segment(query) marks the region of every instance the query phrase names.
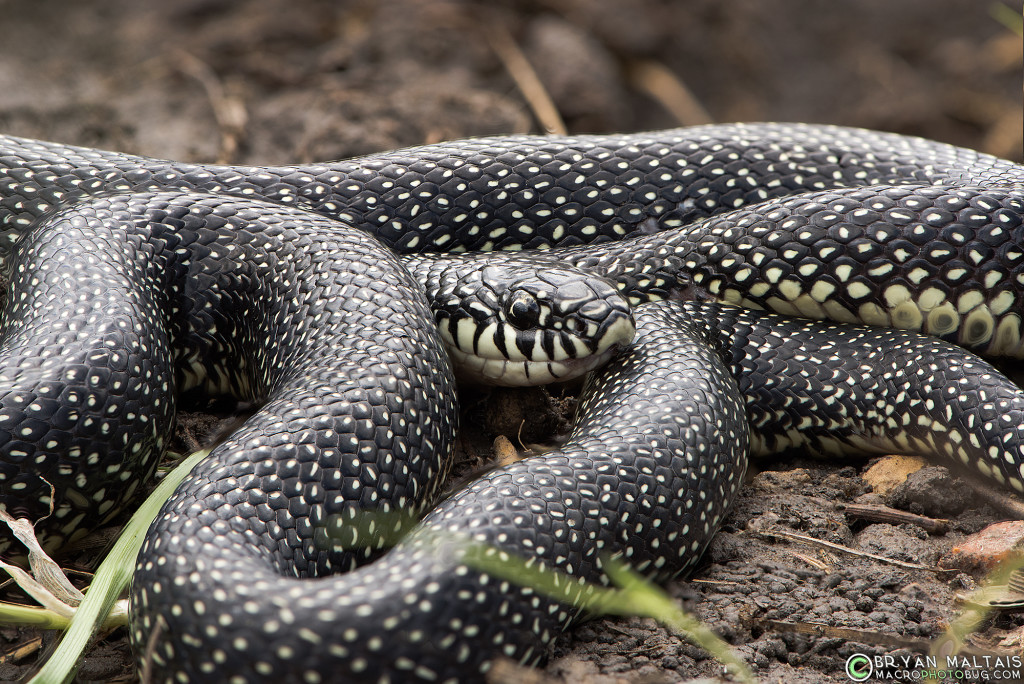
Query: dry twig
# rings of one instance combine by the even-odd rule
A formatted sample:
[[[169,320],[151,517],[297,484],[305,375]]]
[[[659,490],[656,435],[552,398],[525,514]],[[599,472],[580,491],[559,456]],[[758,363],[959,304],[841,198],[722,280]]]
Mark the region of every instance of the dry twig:
[[[837,544],[805,535],[778,530],[772,531],[759,531],[754,533],[762,536],[784,538],[820,546],[850,555],[868,558],[907,569],[921,570],[943,574],[949,574],[957,571],[945,569],[933,566],[924,565],[896,560],[879,555],[861,551]]]
[[[903,511],[882,505],[856,504],[841,504],[837,508],[848,516],[874,522],[883,522],[897,524],[909,523],[920,527],[930,534],[945,534],[949,529],[948,520],[932,518]]]
[[[175,52],[178,61],[174,66],[183,73],[199,82],[205,91],[219,128],[221,137],[220,149],[217,162],[223,164],[232,163],[235,159],[248,119],[246,108],[241,98],[228,95],[220,78],[208,64],[191,54],[183,51]]]
[[[631,79],[641,90],[656,100],[677,119],[680,125],[685,126],[713,123],[714,119],[692,92],[680,78],[663,64],[653,61],[642,61],[634,64],[630,70]]]
[[[563,135],[568,131],[554,103],[541,82],[536,72],[509,33],[504,28],[492,23],[485,30],[490,46],[508,71],[542,127],[550,134]]]

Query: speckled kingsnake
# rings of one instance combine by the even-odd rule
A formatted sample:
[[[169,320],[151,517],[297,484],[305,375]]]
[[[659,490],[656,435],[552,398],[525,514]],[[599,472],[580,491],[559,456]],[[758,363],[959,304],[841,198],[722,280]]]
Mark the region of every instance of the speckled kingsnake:
[[[632,301],[696,294],[803,315],[921,329],[986,353],[1021,356],[1023,170],[1007,161],[920,139],[825,126],[756,124],[715,126],[647,134],[566,138],[507,137],[448,143],[330,164],[271,168],[197,166],[0,137],[0,211],[8,282],[0,360],[0,483],[7,508],[39,518],[53,505],[53,539],[112,516],[152,471],[181,390],[192,386],[264,401],[264,407],[188,478],[150,532],[133,586],[134,639],[158,680],[476,680],[498,654],[535,663],[545,643],[577,617],[574,610],[467,567],[454,540],[437,542],[431,530],[450,530],[601,584],[601,552],[617,554],[646,575],[663,580],[690,568],[715,531],[742,477],[749,443],[759,452],[803,442],[815,449],[928,450],[1020,491],[1024,397],[981,359],[917,333],[797,321],[707,302],[643,305],[636,310],[637,341],[589,381],[574,433],[560,451],[494,471],[441,504],[412,536],[378,562],[326,579],[378,552],[347,524],[357,510],[419,509],[434,496],[451,451],[455,395],[441,340],[475,349],[542,350],[545,364],[595,350],[562,333],[601,332],[597,314],[622,309],[598,279],[587,292],[546,273],[555,262],[605,275]],[[514,294],[463,305],[458,282],[480,250],[544,248],[513,259],[538,271]],[[564,313],[557,332],[515,336],[497,324],[485,334],[447,317],[449,307],[473,315],[493,305],[519,329]],[[431,292],[439,336],[416,279]],[[633,324],[619,323],[613,348],[627,340]],[[414,279],[367,232],[401,255]],[[559,289],[572,305],[550,304],[548,289]],[[336,539],[367,543],[358,551],[339,550]],[[473,275],[462,290],[485,286],[491,277]],[[445,549],[415,543],[425,536]]]

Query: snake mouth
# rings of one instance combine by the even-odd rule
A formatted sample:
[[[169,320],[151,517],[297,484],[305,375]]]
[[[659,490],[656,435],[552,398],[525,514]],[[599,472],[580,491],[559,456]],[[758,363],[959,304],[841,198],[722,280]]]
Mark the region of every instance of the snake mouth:
[[[455,369],[456,375],[463,381],[478,384],[508,386],[531,386],[570,381],[604,365],[633,340],[636,332],[635,320],[629,311],[621,311],[608,316],[601,327],[595,326],[584,336],[561,336],[556,347],[538,342],[522,345],[507,341],[504,345],[480,342],[500,339],[492,331],[472,340],[471,351],[467,351],[457,338],[450,335],[450,326],[440,326],[441,336]],[[540,339],[543,332],[537,329],[531,337],[531,341]],[[512,329],[507,326],[501,329],[508,334]]]
[[[572,358],[556,361],[514,361],[502,358],[487,358],[467,353],[457,348],[448,348],[459,379],[472,383],[503,386],[532,386],[569,381],[580,377],[593,370],[602,366],[616,356],[626,345],[619,343],[614,343],[602,351],[580,358]]]

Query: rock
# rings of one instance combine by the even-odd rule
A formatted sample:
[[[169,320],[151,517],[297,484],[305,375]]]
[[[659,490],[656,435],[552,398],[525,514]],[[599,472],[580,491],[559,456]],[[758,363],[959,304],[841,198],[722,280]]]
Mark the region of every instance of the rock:
[[[904,482],[892,490],[885,498],[886,505],[933,517],[944,518],[957,515],[968,506],[970,490],[964,483],[953,476],[946,468],[938,466],[927,466],[910,474]]]
[[[988,574],[998,563],[1014,555],[1024,555],[1024,521],[1008,521],[993,524],[967,538],[939,560],[938,566],[949,569],[958,569],[978,577]]]
[[[927,461],[921,457],[896,455],[884,457],[869,468],[862,476],[863,480],[873,487],[875,493],[884,496],[904,482],[910,474],[919,470],[927,465]]]

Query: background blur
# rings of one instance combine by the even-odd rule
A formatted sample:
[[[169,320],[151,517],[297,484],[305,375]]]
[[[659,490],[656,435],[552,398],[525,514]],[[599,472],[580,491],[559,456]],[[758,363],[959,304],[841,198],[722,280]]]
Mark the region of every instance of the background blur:
[[[534,95],[513,78],[530,72],[520,64],[524,55],[548,95],[571,132],[597,132],[651,129],[713,121],[792,120],[846,124],[922,135],[1021,160],[1021,40],[996,18],[1000,2],[985,0],[726,0],[507,0],[499,3],[444,0],[84,0],[0,0],[0,131],[183,160],[279,163],[334,158],[463,136],[543,130],[526,99]],[[1020,0],[1003,0],[1002,11],[1019,14]]]

